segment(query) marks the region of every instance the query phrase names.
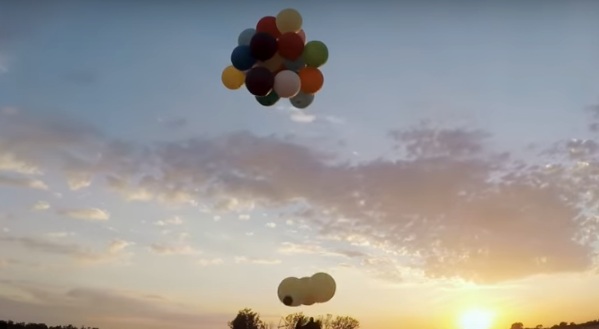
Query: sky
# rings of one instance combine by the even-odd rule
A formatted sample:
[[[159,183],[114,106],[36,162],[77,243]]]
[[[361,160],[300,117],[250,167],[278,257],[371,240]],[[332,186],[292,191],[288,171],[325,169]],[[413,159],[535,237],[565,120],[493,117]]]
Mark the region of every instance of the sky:
[[[273,324],[288,313],[349,315],[361,321],[362,328],[485,329],[459,325],[463,314],[479,309],[492,313],[492,328],[507,328],[515,321],[531,327],[597,319],[599,275],[599,74],[599,2],[595,1],[293,1],[42,1],[17,0],[0,2],[0,318],[18,321],[97,326],[103,329],[140,328],[223,328],[241,308],[249,307]],[[321,69],[326,80],[309,109],[296,110],[284,99],[272,108],[261,107],[245,89],[227,90],[219,78],[241,31],[289,6],[301,12],[307,39],[324,41],[330,52],[329,60]],[[277,300],[278,282],[289,276],[304,277],[323,270],[336,278],[337,292],[330,302],[290,309]]]

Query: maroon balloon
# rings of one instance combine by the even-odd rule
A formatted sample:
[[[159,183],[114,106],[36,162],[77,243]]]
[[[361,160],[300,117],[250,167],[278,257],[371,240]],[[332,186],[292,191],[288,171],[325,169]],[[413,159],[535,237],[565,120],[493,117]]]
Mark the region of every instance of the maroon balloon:
[[[245,83],[246,87],[250,93],[256,96],[265,96],[273,89],[274,83],[274,75],[267,68],[263,67],[254,67],[246,73]]]
[[[288,32],[281,35],[278,40],[278,51],[281,56],[286,59],[293,61],[297,60],[302,54],[304,49],[304,42],[300,36],[296,33],[292,32]]]
[[[265,61],[269,59],[274,56],[277,51],[277,39],[268,33],[262,32],[257,32],[252,38],[250,42],[250,47],[252,56],[256,59],[261,61]]]

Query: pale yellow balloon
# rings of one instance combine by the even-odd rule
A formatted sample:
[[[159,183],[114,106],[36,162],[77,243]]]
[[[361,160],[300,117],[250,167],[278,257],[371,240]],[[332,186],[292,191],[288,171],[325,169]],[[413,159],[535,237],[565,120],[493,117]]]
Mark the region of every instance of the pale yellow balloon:
[[[222,73],[221,78],[223,85],[227,88],[231,90],[235,90],[241,88],[244,84],[245,80],[245,76],[244,72],[240,71],[231,65],[225,68]]]
[[[281,33],[292,32],[296,32],[300,31],[302,27],[303,21],[301,14],[296,10],[291,8],[287,8],[279,12],[276,18],[276,25],[278,29]]]
[[[279,285],[277,293],[280,301],[288,306],[296,307],[302,305],[301,287],[300,280],[296,277],[288,277],[281,281]]]
[[[299,297],[303,305],[311,305],[316,302],[315,293],[314,287],[311,280],[311,277],[303,277],[299,279],[297,289],[298,287]]]
[[[335,295],[336,289],[336,284],[334,279],[327,273],[320,272],[315,274],[311,278],[311,283],[313,287],[315,301],[318,303],[324,303],[330,300]]]

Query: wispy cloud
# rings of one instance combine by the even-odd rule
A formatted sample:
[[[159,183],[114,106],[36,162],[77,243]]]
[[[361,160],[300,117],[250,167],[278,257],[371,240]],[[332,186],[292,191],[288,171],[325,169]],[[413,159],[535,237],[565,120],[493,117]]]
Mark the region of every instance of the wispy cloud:
[[[161,255],[197,255],[202,252],[189,245],[173,245],[159,244],[158,243],[150,245],[150,250],[154,253]]]
[[[183,220],[179,217],[178,216],[174,216],[174,217],[164,220],[160,220],[154,223],[157,226],[162,226],[177,225],[181,225],[183,224]]]
[[[181,328],[197,328],[198,324],[204,327],[217,327],[230,320],[230,314],[211,314],[199,315],[189,306],[177,303],[164,296],[149,296],[145,293],[139,292],[99,289],[80,287],[75,288],[69,287],[46,286],[24,281],[12,281],[2,280],[0,284],[0,291],[17,291],[11,295],[0,293],[0,308],[4,314],[9,314],[14,318],[27,318],[34,314],[39,321],[50,323],[61,321],[62,314],[70,314],[70,322],[85,323],[93,319],[94,325],[101,327],[126,327],[163,328],[167,326],[175,326]]]
[[[247,264],[268,265],[272,265],[281,264],[282,262],[281,260],[277,259],[255,258],[251,257],[239,256],[234,258],[235,263],[240,264]]]
[[[50,204],[48,202],[44,201],[38,201],[33,205],[31,209],[36,211],[40,211],[47,210],[50,208]]]
[[[363,252],[359,251],[337,249],[329,250],[314,242],[310,243],[299,244],[290,242],[283,242],[281,247],[278,250],[279,253],[287,255],[307,254],[316,255],[339,257],[346,257],[350,258],[359,257],[364,257],[368,255]]]
[[[209,259],[200,259],[196,262],[200,265],[203,266],[211,266],[220,265],[224,263],[224,260],[221,258],[213,258]]]
[[[76,209],[58,209],[56,212],[60,215],[68,217],[74,219],[89,221],[106,221],[110,219],[110,214],[105,210],[97,208],[80,208]]]
[[[78,244],[35,237],[0,236],[0,242],[15,244],[33,251],[67,256],[75,259],[83,263],[103,263],[123,260],[132,255],[121,252],[131,243],[121,240],[115,240],[111,241],[104,251],[96,251]]]
[[[0,174],[0,186],[2,185],[14,187],[27,188],[35,189],[40,190],[48,190],[48,186],[42,181],[38,179],[34,179],[26,177],[22,177],[2,176]]]

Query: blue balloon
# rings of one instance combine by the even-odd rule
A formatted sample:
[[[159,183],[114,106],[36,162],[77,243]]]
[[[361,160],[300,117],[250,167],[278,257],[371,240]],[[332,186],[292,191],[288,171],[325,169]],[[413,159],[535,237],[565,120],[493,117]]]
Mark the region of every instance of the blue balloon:
[[[286,60],[285,59],[284,64],[285,68],[289,70],[293,71],[297,73],[300,70],[306,67],[306,65],[303,59],[301,57],[294,61]]]
[[[245,45],[249,46],[252,38],[255,35],[256,31],[254,28],[248,28],[241,32],[238,38],[238,45]]]
[[[250,47],[246,45],[242,45],[236,47],[231,54],[231,61],[233,66],[237,69],[241,71],[245,71],[250,69],[256,63],[256,59],[252,56]]]
[[[290,99],[290,103],[291,103],[293,107],[300,109],[304,109],[311,105],[315,98],[314,94],[306,94],[300,91],[297,95],[291,98]]]

